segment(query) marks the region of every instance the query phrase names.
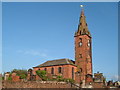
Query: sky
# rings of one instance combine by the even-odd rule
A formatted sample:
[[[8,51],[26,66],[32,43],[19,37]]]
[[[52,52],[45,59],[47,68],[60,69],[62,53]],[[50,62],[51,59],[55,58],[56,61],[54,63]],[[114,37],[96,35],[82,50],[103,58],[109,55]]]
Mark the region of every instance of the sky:
[[[118,22],[118,8],[117,3],[103,2],[105,3],[85,2],[80,3],[78,2],[71,2],[57,3],[49,2],[51,3],[45,2],[46,3],[40,2],[35,2],[37,3],[29,2],[25,2],[13,3],[3,2],[2,5],[2,30],[3,28],[2,35],[2,72],[5,72],[10,71],[13,69],[28,69],[38,65],[46,61],[51,60],[64,58],[68,58],[74,60],[74,34],[78,27],[80,14],[81,10],[80,5],[83,4],[84,6],[84,10],[89,31],[91,32],[92,38],[92,55],[93,69],[93,73],[96,73],[98,71],[104,74],[105,77],[109,80],[114,79],[115,81],[118,76]]]

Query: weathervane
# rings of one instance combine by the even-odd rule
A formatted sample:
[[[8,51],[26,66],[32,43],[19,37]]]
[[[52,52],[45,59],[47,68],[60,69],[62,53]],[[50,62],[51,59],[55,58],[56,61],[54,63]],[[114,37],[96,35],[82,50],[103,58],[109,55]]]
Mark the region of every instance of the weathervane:
[[[81,5],[80,6],[82,10],[83,11],[84,11],[83,7],[85,6]]]
[[[83,8],[83,5],[80,5],[81,8]]]

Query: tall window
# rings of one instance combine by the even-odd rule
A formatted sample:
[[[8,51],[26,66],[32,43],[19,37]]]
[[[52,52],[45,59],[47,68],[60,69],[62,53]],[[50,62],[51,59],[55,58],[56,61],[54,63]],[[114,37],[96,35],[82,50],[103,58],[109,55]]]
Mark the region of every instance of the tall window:
[[[82,54],[79,54],[79,58],[82,58]]]
[[[80,72],[82,72],[82,68],[80,68]]]
[[[61,67],[58,68],[58,73],[61,73]]]
[[[54,68],[51,68],[51,74],[54,74]]]
[[[44,68],[45,71],[47,71],[47,68]]]
[[[80,38],[80,42],[82,42],[82,38]]]
[[[72,66],[72,79],[74,79],[74,68]]]
[[[80,38],[79,46],[82,46],[82,38]]]

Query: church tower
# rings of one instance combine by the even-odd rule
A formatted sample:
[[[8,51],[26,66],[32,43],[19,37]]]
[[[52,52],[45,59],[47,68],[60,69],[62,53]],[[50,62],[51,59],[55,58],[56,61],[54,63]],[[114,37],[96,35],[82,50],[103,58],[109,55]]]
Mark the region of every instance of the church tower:
[[[75,63],[77,66],[77,72],[76,81],[81,82],[85,82],[85,83],[89,81],[92,81],[92,51],[91,40],[92,38],[90,33],[88,29],[88,26],[86,22],[86,18],[84,14],[84,10],[82,9],[79,22],[78,29],[76,33],[75,31],[75,37],[74,35],[75,41]]]

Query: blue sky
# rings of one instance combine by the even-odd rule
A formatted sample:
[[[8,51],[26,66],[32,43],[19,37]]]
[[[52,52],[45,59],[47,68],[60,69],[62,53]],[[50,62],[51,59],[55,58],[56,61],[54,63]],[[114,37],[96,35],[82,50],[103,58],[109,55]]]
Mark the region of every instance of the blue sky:
[[[92,35],[92,39],[93,71],[95,72],[99,71],[103,73],[107,78],[108,79],[116,79],[118,72],[118,22],[118,10],[117,3],[97,3],[93,2],[87,3],[72,3],[74,2],[68,3],[69,2],[63,3],[41,3],[43,2],[35,3],[28,3],[30,2],[24,3],[9,3],[5,2],[2,4],[3,13],[2,11],[3,19],[2,23],[3,25],[3,32],[2,30],[3,40],[2,44],[3,46],[3,72],[9,71],[15,68],[18,69],[28,69],[38,65],[48,60],[51,60],[63,58],[68,58],[74,60],[74,32],[77,30],[81,8],[80,9],[79,5],[83,4],[85,12],[86,20],[88,24],[89,31],[90,31]]]

